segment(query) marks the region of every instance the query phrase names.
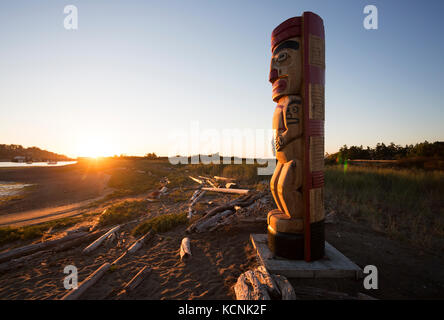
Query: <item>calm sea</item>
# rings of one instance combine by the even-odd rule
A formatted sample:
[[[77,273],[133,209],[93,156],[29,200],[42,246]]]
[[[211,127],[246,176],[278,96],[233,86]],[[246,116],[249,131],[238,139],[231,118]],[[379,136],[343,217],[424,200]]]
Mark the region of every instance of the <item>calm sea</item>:
[[[64,166],[74,164],[78,162],[76,161],[60,161],[56,163],[58,164],[49,164],[46,162],[34,162],[31,164],[24,163],[10,162],[0,162],[0,167],[47,167]]]

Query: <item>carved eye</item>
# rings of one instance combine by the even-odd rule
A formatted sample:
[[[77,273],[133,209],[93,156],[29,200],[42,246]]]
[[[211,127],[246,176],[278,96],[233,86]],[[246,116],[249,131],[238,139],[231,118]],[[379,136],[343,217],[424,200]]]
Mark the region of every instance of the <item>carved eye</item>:
[[[285,53],[280,53],[277,59],[278,62],[281,62],[287,59],[287,53],[283,52]]]

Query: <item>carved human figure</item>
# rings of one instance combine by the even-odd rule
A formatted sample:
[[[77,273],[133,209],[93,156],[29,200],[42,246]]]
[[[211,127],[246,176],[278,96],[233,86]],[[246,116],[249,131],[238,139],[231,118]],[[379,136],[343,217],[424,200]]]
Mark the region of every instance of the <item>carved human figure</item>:
[[[323,27],[322,20],[316,15],[309,12],[300,17],[288,19],[276,28],[272,34],[272,53],[269,80],[272,84],[272,98],[277,104],[273,116],[272,123],[277,162],[277,166],[271,179],[270,186],[277,208],[269,212],[267,220],[268,224],[268,246],[277,255],[298,260],[306,257],[307,246],[310,251],[309,260],[321,258],[324,250],[323,209],[323,124],[324,120],[323,79],[315,78],[318,74],[323,75],[324,69]],[[307,24],[305,28],[305,37],[311,40],[304,39],[304,19]],[[308,42],[310,50],[304,50]],[[310,240],[313,245],[310,250]]]
[[[286,224],[292,224],[294,228],[302,230],[303,206],[301,189],[302,185],[303,127],[303,115],[302,100],[300,94],[302,79],[302,60],[300,47],[300,36],[285,41],[274,49],[271,60],[270,82],[273,86],[273,100],[278,103],[274,112],[272,125],[274,134],[277,163],[277,166],[272,177],[270,186],[275,201],[281,212],[293,219]]]

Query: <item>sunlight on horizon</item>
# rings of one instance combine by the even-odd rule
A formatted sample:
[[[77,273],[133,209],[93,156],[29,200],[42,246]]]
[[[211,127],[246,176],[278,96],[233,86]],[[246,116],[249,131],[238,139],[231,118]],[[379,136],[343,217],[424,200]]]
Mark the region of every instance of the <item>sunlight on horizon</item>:
[[[92,158],[107,157],[111,156],[122,153],[116,151],[111,141],[103,137],[95,136],[89,136],[91,137],[86,137],[78,140],[76,147],[73,153],[76,157],[90,157]]]

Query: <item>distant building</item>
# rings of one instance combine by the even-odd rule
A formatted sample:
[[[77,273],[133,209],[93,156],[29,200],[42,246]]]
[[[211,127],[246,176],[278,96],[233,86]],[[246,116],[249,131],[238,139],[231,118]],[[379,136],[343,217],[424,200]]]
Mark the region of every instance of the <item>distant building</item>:
[[[24,156],[15,156],[13,159],[14,162],[17,162],[22,163],[26,161],[26,157]]]

